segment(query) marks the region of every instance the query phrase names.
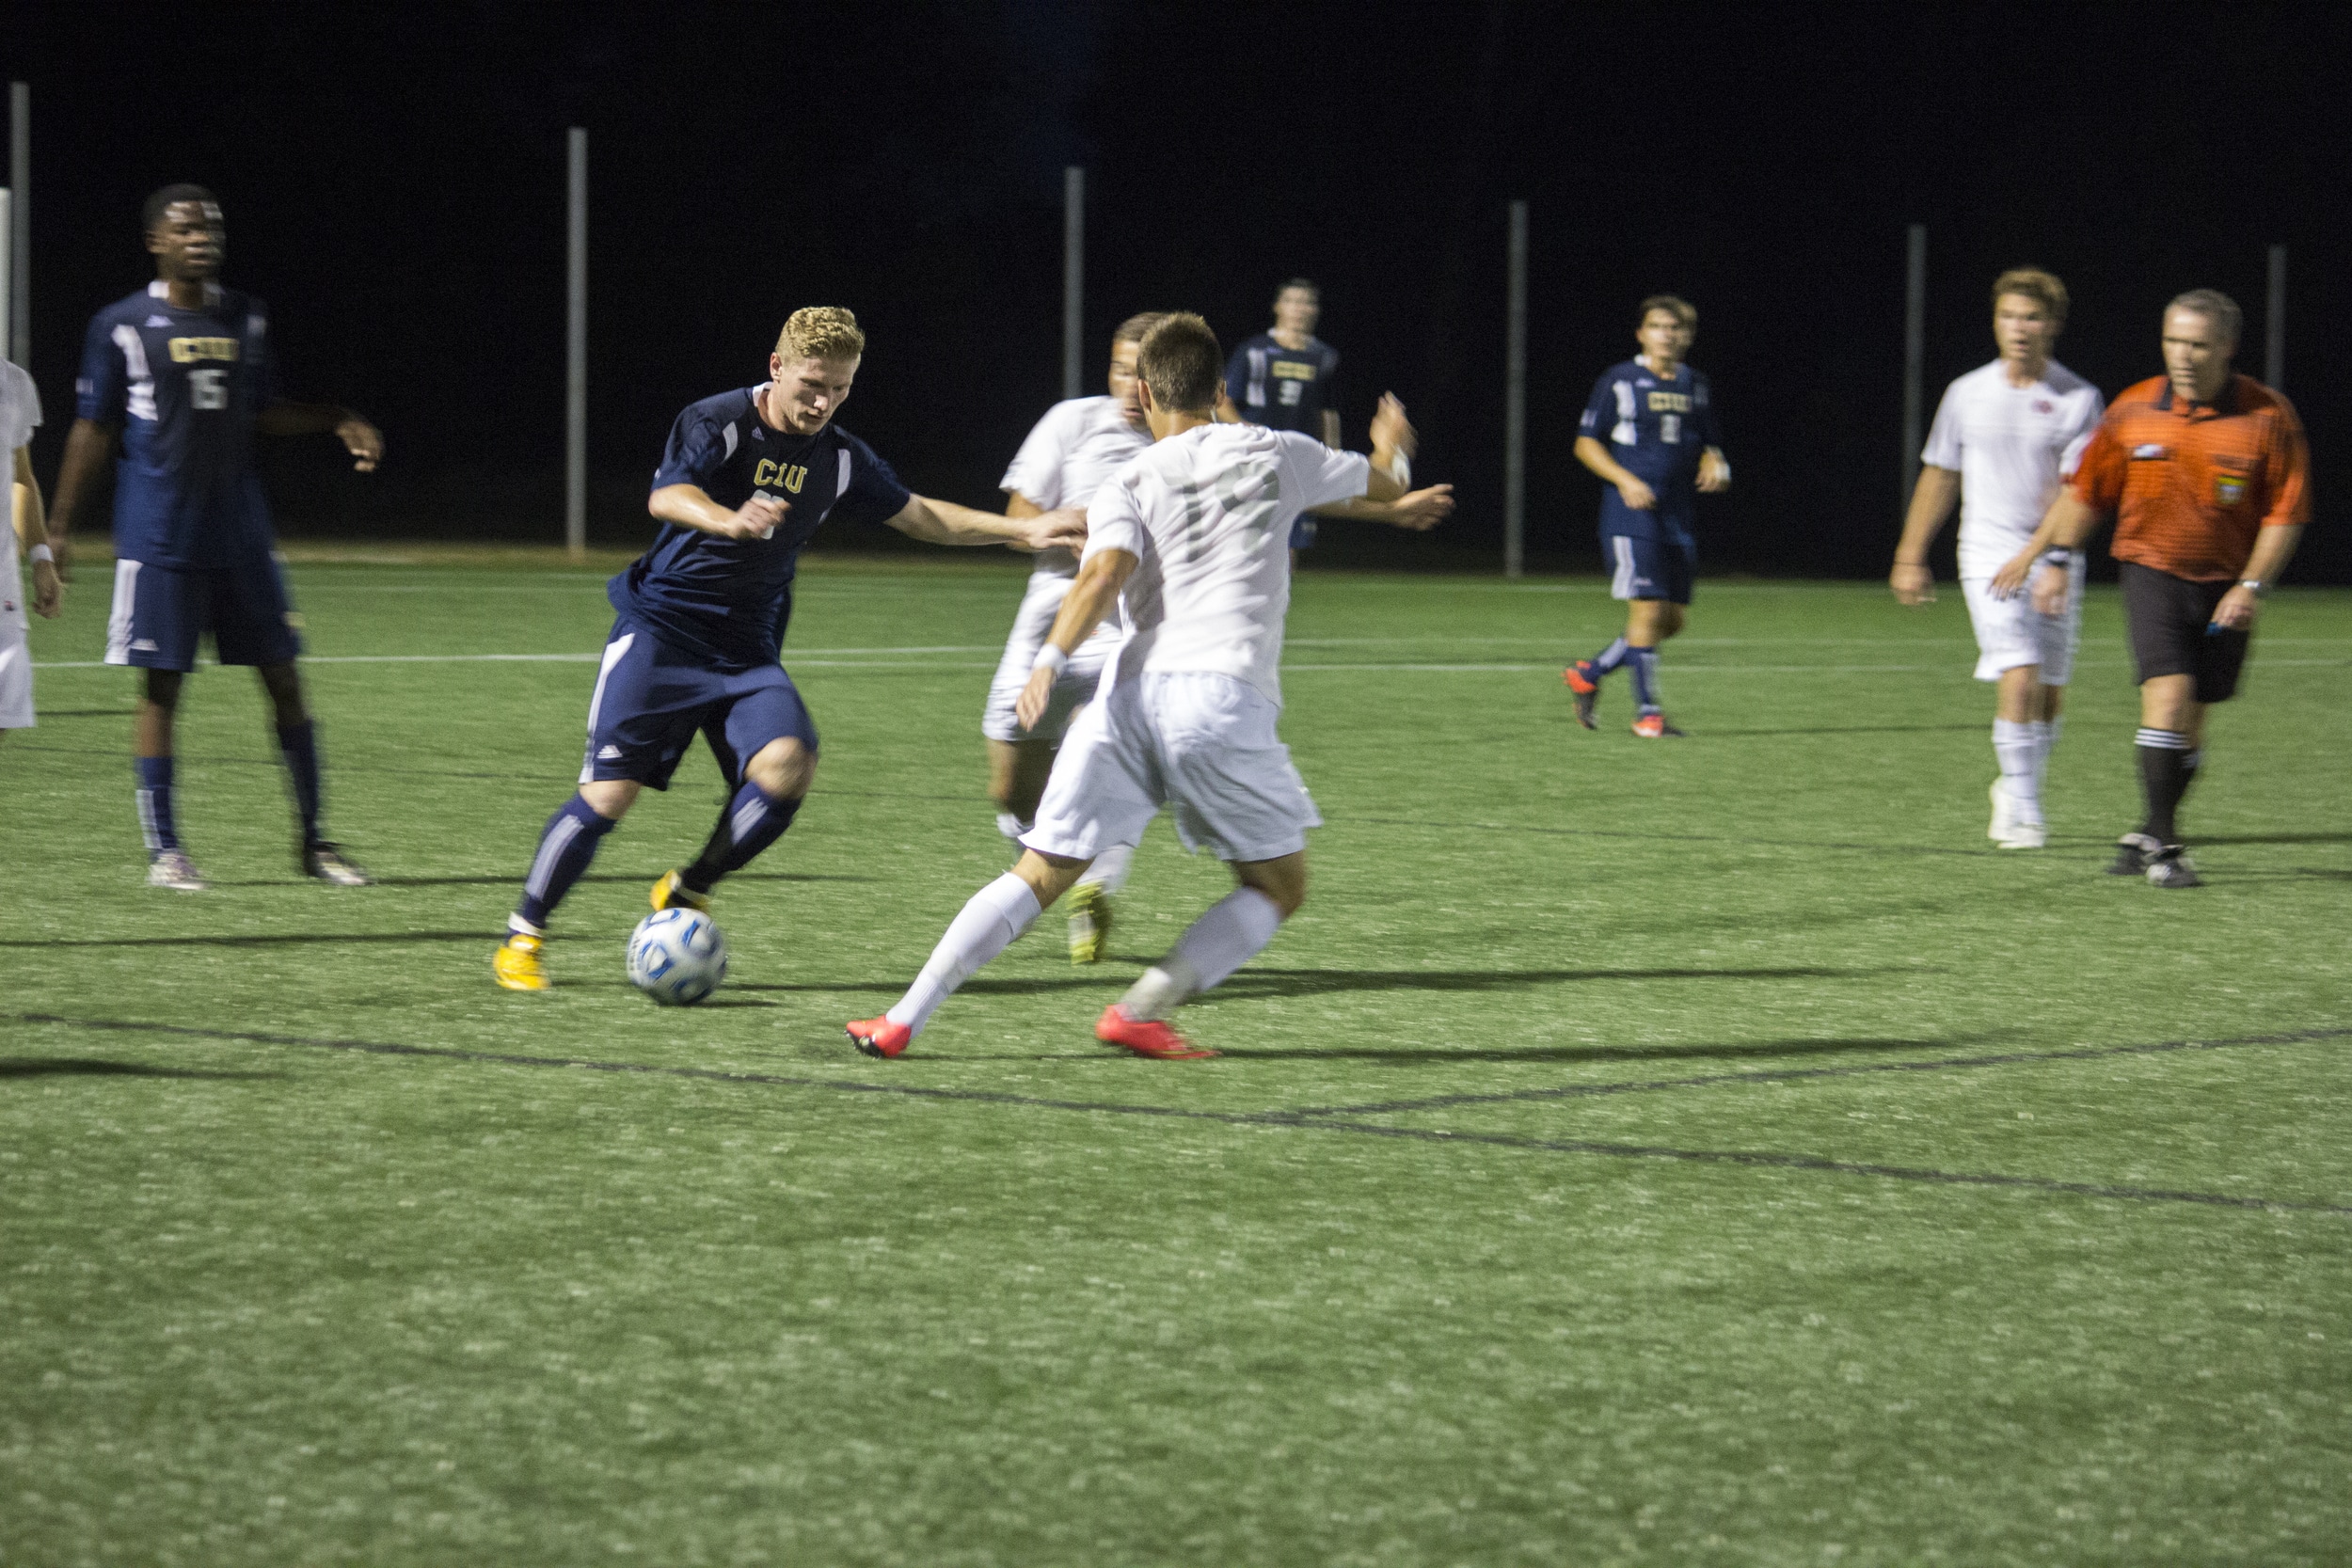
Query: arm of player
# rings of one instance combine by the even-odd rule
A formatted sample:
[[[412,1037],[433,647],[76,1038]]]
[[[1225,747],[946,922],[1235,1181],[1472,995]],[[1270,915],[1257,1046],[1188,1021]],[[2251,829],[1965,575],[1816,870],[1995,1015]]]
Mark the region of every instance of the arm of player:
[[[1026,496],[1017,491],[1009,491],[1005,516],[1017,520],[1030,519],[1042,515],[1047,509],[1040,507]],[[1008,547],[1025,553],[1036,553],[1033,547],[1025,541],[1009,543]]]
[[[2211,619],[2215,626],[2234,630],[2250,629],[2261,609],[2261,594],[2243,586],[2244,580],[2264,583],[2265,592],[2283,571],[2296,551],[2304,524],[2264,525],[2258,531],[2256,544],[2241,575],[2241,585],[2233,586],[2217,604]]]
[[[373,471],[382,458],[384,447],[380,431],[357,411],[334,405],[305,404],[278,401],[266,405],[256,418],[255,429],[270,436],[295,436],[331,432],[342,440],[354,459],[357,471]]]
[[[1889,586],[1900,603],[1911,607],[1935,601],[1932,573],[1927,560],[1930,547],[1957,503],[1961,491],[1960,472],[1930,464],[1923,465],[1909,506],[1889,578]]]
[[[2080,498],[2070,484],[2060,488],[2028,544],[1998,570],[1991,579],[1990,590],[1995,597],[2008,598],[2026,589],[2030,576],[2033,608],[2042,614],[2053,615],[2064,613],[2071,592],[2071,575],[2061,564],[2052,563],[2036,577],[2032,568],[2048,551],[2079,549],[2096,528],[2103,515]]]
[[[42,496],[31,466],[28,447],[20,447],[13,451],[12,524],[18,545],[27,553],[51,545]],[[55,562],[36,555],[31,562],[32,594],[31,608],[44,618],[55,618],[59,612],[62,592]]]
[[[1731,482],[1731,469],[1726,456],[1719,447],[1709,446],[1703,450],[1695,487],[1702,493],[1719,493],[1728,489]]]
[[[1079,645],[1089,639],[1116,604],[1120,594],[1139,564],[1137,556],[1120,549],[1104,548],[1085,560],[1065,598],[1014,709],[1023,730],[1031,729],[1046,710],[1057,677]]]
[[[1442,521],[1455,509],[1452,484],[1444,483],[1408,492],[1391,502],[1376,502],[1361,499],[1314,509],[1314,515],[1323,518],[1335,517],[1385,524],[1415,531],[1423,531]]]
[[[1580,436],[1574,446],[1574,454],[1583,466],[1618,490],[1626,505],[1632,510],[1651,510],[1656,504],[1656,493],[1643,481],[1615,461],[1603,443],[1592,436]]]
[[[757,491],[739,509],[727,509],[709,497],[699,485],[676,483],[655,489],[648,498],[648,513],[658,520],[731,539],[768,538],[788,511],[789,503]]]
[[[909,536],[931,543],[955,546],[1009,545],[1033,551],[1083,546],[1086,532],[1084,509],[1069,508],[1022,516],[986,513],[953,502],[914,495],[898,514],[886,521]]]
[[[112,455],[117,433],[115,427],[79,418],[70,429],[59,475],[59,495],[50,515],[49,531],[62,578],[71,580],[71,540],[72,524],[77,519],[82,498],[96,488]]]

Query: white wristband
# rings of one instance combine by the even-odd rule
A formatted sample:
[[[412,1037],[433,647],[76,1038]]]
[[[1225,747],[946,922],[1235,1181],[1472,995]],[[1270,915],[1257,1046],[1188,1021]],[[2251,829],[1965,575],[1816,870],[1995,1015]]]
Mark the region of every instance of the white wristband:
[[[1409,458],[1401,451],[1393,455],[1387,470],[1394,482],[1406,490],[1411,489],[1411,466]]]
[[[1048,671],[1057,676],[1067,666],[1071,656],[1057,646],[1047,643],[1040,649],[1033,661],[1031,673],[1041,670]]]
[[[54,562],[54,554],[48,543],[44,542],[32,546],[29,554],[29,560],[34,562]]]

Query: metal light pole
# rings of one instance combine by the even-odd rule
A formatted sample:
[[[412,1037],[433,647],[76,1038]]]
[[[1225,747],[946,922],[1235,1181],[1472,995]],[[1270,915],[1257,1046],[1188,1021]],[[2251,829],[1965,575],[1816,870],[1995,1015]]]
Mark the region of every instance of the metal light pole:
[[[1509,203],[1508,277],[1506,341],[1504,520],[1504,562],[1506,578],[1516,579],[1523,576],[1525,513],[1525,402],[1529,206],[1524,199]]]
[[[1062,395],[1065,400],[1079,398],[1082,388],[1082,351],[1084,283],[1085,171],[1082,166],[1065,166],[1065,219]]]
[[[7,228],[10,288],[8,312],[4,325],[8,333],[8,356],[29,372],[30,266],[29,227],[30,148],[30,84],[22,81],[10,84],[10,213]]]
[[[568,132],[567,316],[566,326],[567,374],[566,387],[565,538],[568,554],[576,561],[584,558],[586,539],[587,230],[588,133],[576,126]]]
[[[1902,493],[1899,506],[1907,507],[1917,479],[1923,437],[1924,377],[1924,324],[1926,293],[1927,230],[1925,225],[1914,224],[1908,229],[1903,420]]]
[[[2269,246],[2265,330],[2265,384],[2277,390],[2283,390],[2284,360],[2284,316],[2285,312],[2287,249],[2282,244]]]

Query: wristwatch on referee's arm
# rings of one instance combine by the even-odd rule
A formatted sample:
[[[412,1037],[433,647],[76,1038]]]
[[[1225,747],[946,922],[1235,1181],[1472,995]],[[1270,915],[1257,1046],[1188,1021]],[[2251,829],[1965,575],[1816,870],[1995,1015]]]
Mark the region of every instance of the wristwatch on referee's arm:
[[[2266,597],[2269,583],[2260,578],[2244,578],[2237,583],[2236,587],[2250,593],[2259,599]]]

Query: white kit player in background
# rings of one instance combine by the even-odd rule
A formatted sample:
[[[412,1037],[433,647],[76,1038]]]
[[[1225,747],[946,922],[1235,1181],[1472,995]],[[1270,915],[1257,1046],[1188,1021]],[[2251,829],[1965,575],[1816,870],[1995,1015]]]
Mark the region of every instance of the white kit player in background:
[[[2049,356],[2067,314],[2068,293],[2058,278],[2039,269],[2020,268],[2003,274],[1993,288],[1997,359],[1951,382],[1938,408],[1889,580],[1894,594],[1907,606],[1935,599],[1927,552],[1957,500],[1961,503],[1958,572],[1980,651],[1976,678],[1997,684],[1994,742],[1999,771],[1992,785],[1989,835],[2001,848],[2040,848],[2048,841],[2041,794],[2049,756],[2060,729],[2062,701],[2078,639],[2085,557],[2078,550],[2052,550],[2046,560],[2071,572],[2074,587],[2063,614],[2042,615],[2026,594],[1998,595],[1990,579],[2029,542],[2066,476],[2071,475],[2105,410],[2099,390]]]
[[[1075,549],[1040,552],[992,686],[981,723],[989,752],[990,792],[998,808],[998,830],[1016,844],[1031,828],[1056,754],[1074,715],[1093,694],[1107,657],[1121,637],[1115,620],[1106,620],[1079,645],[1057,678],[1047,708],[1033,725],[1023,726],[1014,708],[1079,568]],[[1159,315],[1146,312],[1122,322],[1112,341],[1107,395],[1068,400],[1055,404],[1031,430],[999,484],[1009,495],[1007,515],[1022,518],[1066,507],[1084,508],[1103,483],[1152,442],[1141,410],[1136,365],[1142,337]],[[1136,846],[1122,843],[1104,849],[1071,895],[1068,935],[1073,962],[1092,963],[1102,958],[1113,916],[1112,898],[1126,881]]]
[[[58,615],[62,593],[47,527],[43,498],[30,465],[28,444],[42,417],[37,389],[30,376],[18,365],[0,359],[0,446],[5,446],[11,475],[11,534],[7,549],[0,553],[0,730],[33,727],[35,721],[32,671],[27,638],[27,602],[19,567],[19,549],[27,555],[33,593],[29,608],[47,619]]]
[[[1421,531],[1452,511],[1450,485],[1407,493],[1403,479],[1414,436],[1396,400],[1385,397],[1372,428],[1373,457],[1331,450],[1311,436],[1214,421],[1223,359],[1215,335],[1198,315],[1169,314],[1149,329],[1139,354],[1142,406],[1155,443],[1095,494],[1082,564],[1016,707],[1025,724],[1045,715],[1059,673],[1116,601],[1126,629],[1096,697],[1071,725],[1018,863],[965,904],[907,994],[883,1016],[847,1025],[860,1051],[895,1058],[962,981],[1006,948],[1109,847],[1132,843],[1163,804],[1174,804],[1179,836],[1228,863],[1241,886],[1203,914],[1096,1024],[1098,1038],[1159,1059],[1208,1056],[1164,1022],[1171,1009],[1218,983],[1264,946],[1306,895],[1305,832],[1321,820],[1275,729],[1281,700],[1278,672],[1290,585],[1288,532],[1299,512],[1370,498],[1343,513]]]

